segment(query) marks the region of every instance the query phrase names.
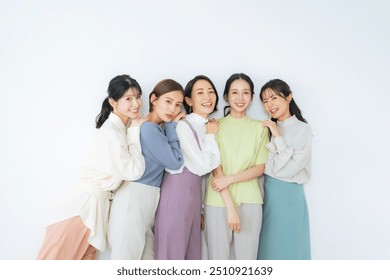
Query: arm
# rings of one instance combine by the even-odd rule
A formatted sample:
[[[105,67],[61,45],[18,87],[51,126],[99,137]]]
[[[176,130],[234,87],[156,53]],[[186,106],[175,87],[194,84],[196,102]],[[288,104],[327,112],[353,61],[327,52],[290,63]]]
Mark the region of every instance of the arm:
[[[311,140],[312,136],[311,131],[309,127],[300,130],[294,138],[293,142],[290,146],[286,143],[285,139],[281,136],[274,138],[273,143],[268,144],[267,146],[270,152],[268,163],[269,163],[269,167],[273,172],[276,175],[282,178],[290,178],[295,176],[299,172],[305,168],[310,160],[311,152]]]
[[[218,146],[215,140],[215,134],[206,134],[203,141],[202,149],[200,149],[191,129],[185,121],[180,121],[177,126],[176,129],[178,137],[180,140],[180,146],[183,153],[186,157],[186,166],[190,168],[191,171],[200,176],[202,176],[208,173],[213,169],[217,167],[220,161],[220,156]]]
[[[144,158],[141,151],[140,138],[140,131],[139,127],[132,127],[127,129],[127,133],[126,140],[119,138],[119,135],[114,136],[109,138],[107,142],[111,156],[111,166],[112,174],[117,178],[121,180],[129,181],[133,181],[141,178],[144,172],[145,168],[145,163]]]
[[[240,219],[236,208],[230,193],[229,189],[225,189],[219,192],[223,201],[227,209],[228,226],[232,231],[236,231],[238,234],[240,230]],[[216,177],[224,176],[221,165],[220,164],[217,168],[212,171],[215,180]]]
[[[169,169],[175,170],[180,168],[184,161],[182,153],[180,149],[179,140],[177,136],[175,128],[177,123],[175,122],[166,123],[166,134],[158,127],[146,121],[141,127],[141,140],[144,145],[144,153],[153,158],[157,162]]]
[[[263,174],[265,166],[264,164],[260,164],[255,166],[241,172],[235,174],[224,176],[226,175],[221,175],[217,177],[214,177],[214,178],[211,183],[212,188],[216,191],[221,191],[229,187],[230,184],[241,182],[246,182],[254,179],[261,176]]]

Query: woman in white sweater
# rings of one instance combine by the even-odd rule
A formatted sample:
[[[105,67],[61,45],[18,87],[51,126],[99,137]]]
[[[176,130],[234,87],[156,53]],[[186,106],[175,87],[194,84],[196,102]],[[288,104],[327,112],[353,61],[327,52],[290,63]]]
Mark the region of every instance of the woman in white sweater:
[[[265,169],[265,195],[263,207],[263,221],[259,244],[258,259],[310,259],[310,237],[308,212],[303,185],[309,181],[311,173],[311,145],[312,133],[310,127],[302,116],[299,108],[295,102],[289,86],[283,80],[275,79],[265,83],[260,92],[260,98],[267,113],[271,116],[271,120],[264,121],[263,126],[268,127],[272,135],[271,140],[266,146],[269,151]]]
[[[73,259],[77,260],[84,259],[95,259],[96,250],[104,251],[106,247],[106,235],[110,203],[113,195],[113,191],[119,187],[123,181],[131,181],[139,179],[143,175],[145,168],[144,158],[141,152],[140,139],[140,125],[145,121],[138,116],[142,105],[141,95],[143,91],[136,80],[127,75],[120,75],[110,81],[108,89],[108,95],[103,102],[101,112],[96,119],[96,126],[99,130],[82,164],[80,179],[73,192],[69,195],[56,223],[52,224],[47,227],[45,238],[37,259]]]

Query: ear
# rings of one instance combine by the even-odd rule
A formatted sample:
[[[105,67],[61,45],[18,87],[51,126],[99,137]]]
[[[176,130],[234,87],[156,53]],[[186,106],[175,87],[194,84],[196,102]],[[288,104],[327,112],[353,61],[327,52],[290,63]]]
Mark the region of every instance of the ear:
[[[150,101],[152,104],[153,106],[155,102],[157,99],[158,99],[154,93],[150,96]]]
[[[110,105],[111,105],[112,108],[116,108],[117,103],[113,98],[109,98],[108,100]]]
[[[187,97],[185,97],[185,101],[189,106],[193,106],[193,103],[191,98]]]
[[[287,98],[288,102],[291,102],[292,98],[293,98],[292,93],[290,93]]]
[[[224,100],[229,103],[228,96],[229,95],[223,95]]]

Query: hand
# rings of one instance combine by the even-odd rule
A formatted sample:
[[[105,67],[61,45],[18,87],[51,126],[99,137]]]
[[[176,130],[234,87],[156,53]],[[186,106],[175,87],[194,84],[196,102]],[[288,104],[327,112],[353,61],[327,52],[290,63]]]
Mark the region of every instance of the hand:
[[[201,220],[200,227],[201,231],[203,231],[205,227],[204,216],[205,215],[201,214]]]
[[[130,122],[130,127],[140,127],[147,119],[141,116],[138,116],[137,118],[130,120],[131,124]]]
[[[186,113],[185,115],[185,112],[181,111],[172,119],[172,121],[176,121],[176,122],[185,117]]]
[[[270,120],[266,120],[262,122],[263,127],[268,127],[270,129],[272,136],[277,137],[281,136],[279,129],[280,128],[278,128],[276,123]]]
[[[211,184],[211,188],[212,186],[213,190],[219,192],[229,187],[230,183],[231,184],[230,178],[231,177],[222,175],[217,177],[216,177],[212,179]]]
[[[206,123],[206,133],[209,134],[216,134],[218,132],[219,128],[219,122],[215,119],[214,118],[210,120]]]
[[[238,233],[240,232],[240,219],[236,208],[235,207],[231,209],[227,209],[228,222],[228,226],[231,231]]]

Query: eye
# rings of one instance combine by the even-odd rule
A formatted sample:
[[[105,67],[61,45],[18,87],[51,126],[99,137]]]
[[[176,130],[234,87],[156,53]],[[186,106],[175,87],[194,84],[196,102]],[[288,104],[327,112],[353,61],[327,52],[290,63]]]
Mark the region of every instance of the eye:
[[[183,104],[180,103],[176,104],[177,107],[181,108],[182,105]]]
[[[245,91],[245,92],[243,93],[247,95],[251,93],[249,91]]]
[[[267,103],[267,100],[263,100],[262,103],[265,104]]]
[[[141,99],[141,96],[139,94],[136,98],[137,100]]]
[[[170,104],[173,102],[170,100],[166,100],[167,103]]]

